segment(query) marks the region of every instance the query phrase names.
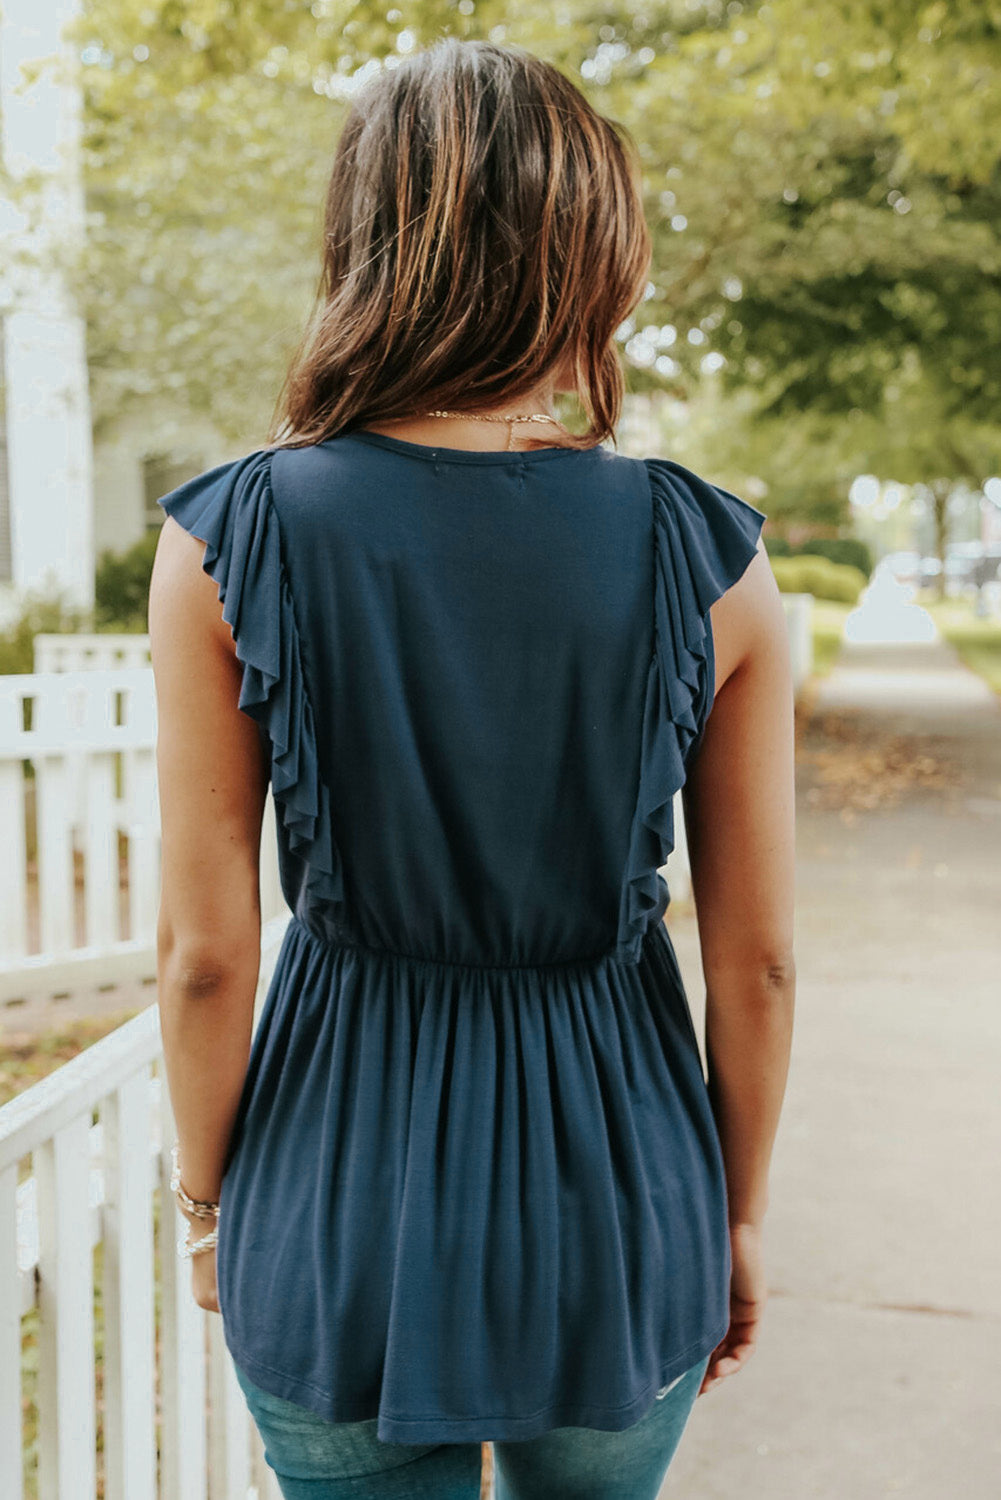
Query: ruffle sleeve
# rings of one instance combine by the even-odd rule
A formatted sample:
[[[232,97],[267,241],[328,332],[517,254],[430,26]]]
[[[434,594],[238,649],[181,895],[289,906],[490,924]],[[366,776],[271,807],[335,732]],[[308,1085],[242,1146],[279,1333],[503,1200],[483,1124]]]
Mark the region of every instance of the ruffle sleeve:
[[[714,654],[709,612],[712,605],[742,576],[754,554],[766,515],[748,502],[701,477],[674,460],[645,459],[651,490],[654,557],[654,641],[646,688],[638,794],[623,899],[620,939],[633,957],[638,957],[642,935],[663,917],[669,901],[668,887],[659,872],[674,847],[674,797],[686,780],[687,767],[704,730],[714,698]]]
[[[243,675],[238,706],[259,724],[270,745],[272,791],[289,849],[303,861],[306,871],[304,891],[308,904],[325,903],[336,924],[345,906],[344,876],[333,833],[329,790],[320,773],[314,717],[303,669],[302,654],[271,487],[271,450],[259,450],[244,458],[219,465],[177,487],[156,502],[186,530],[206,544],[201,568],[216,581],[224,620],[230,625]]]

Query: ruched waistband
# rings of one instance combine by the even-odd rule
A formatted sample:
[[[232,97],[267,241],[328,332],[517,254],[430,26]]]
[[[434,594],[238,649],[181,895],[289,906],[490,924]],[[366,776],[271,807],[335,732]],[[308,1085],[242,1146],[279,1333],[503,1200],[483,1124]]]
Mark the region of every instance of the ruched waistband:
[[[289,924],[318,945],[333,950],[356,951],[382,960],[411,966],[422,965],[438,970],[510,974],[579,971],[591,971],[609,966],[634,967],[639,958],[638,945],[616,945],[589,955],[577,955],[563,959],[519,964],[478,962],[411,953],[365,943],[352,937],[340,936],[333,938],[315,931],[298,916],[293,915]],[[666,929],[661,924],[650,929],[643,941],[649,940],[652,934],[660,932],[667,938]]]

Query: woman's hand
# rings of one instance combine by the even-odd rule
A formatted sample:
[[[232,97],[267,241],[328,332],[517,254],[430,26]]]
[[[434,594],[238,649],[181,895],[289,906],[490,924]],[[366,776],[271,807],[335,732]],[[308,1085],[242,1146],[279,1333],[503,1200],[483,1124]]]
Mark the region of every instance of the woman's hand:
[[[731,1261],[730,1325],[725,1337],[712,1353],[698,1395],[702,1394],[723,1379],[739,1370],[754,1350],[768,1293],[764,1268],[760,1224],[739,1223],[730,1225]]]
[[[216,1248],[198,1252],[191,1257],[193,1297],[198,1306],[209,1311],[219,1313],[216,1273]],[[182,1217],[188,1227],[187,1240],[190,1245],[204,1237],[216,1226],[217,1220],[200,1218],[186,1214],[182,1209]]]

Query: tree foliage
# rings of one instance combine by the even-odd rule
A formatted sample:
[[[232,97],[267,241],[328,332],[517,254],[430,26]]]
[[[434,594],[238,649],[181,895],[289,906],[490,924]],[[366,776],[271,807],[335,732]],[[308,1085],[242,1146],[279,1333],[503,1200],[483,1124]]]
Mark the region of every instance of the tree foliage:
[[[154,438],[160,411],[170,404],[208,415],[233,439],[259,441],[310,302],[319,266],[320,205],[337,136],[357,73],[449,32],[524,45],[560,66],[638,139],[655,252],[649,295],[623,336],[632,387],[694,403],[709,379],[742,421],[721,435],[735,474],[758,473],[778,508],[836,518],[844,512],[848,478],[865,465],[902,478],[901,467],[932,477],[983,476],[998,465],[997,412],[1001,406],[1001,281],[999,136],[992,122],[1001,117],[1001,9],[995,0],[945,4],[722,0],[563,0],[551,9],[518,0],[400,0],[389,7],[366,0],[89,0],[76,33],[86,93],[86,169],[90,237],[79,278],[87,309],[97,421],[138,406]],[[920,411],[921,434],[906,426]]]

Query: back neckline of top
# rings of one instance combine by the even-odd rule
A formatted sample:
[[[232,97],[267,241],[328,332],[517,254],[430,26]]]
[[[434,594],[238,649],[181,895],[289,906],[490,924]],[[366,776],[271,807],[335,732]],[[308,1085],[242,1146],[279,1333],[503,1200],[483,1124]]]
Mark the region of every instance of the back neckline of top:
[[[589,455],[597,451],[605,451],[602,444],[596,444],[586,449],[558,446],[525,450],[467,450],[422,444],[365,429],[353,429],[325,441],[333,443],[349,438],[434,462],[440,461],[478,464],[516,461],[520,463],[537,461],[568,455]]]

